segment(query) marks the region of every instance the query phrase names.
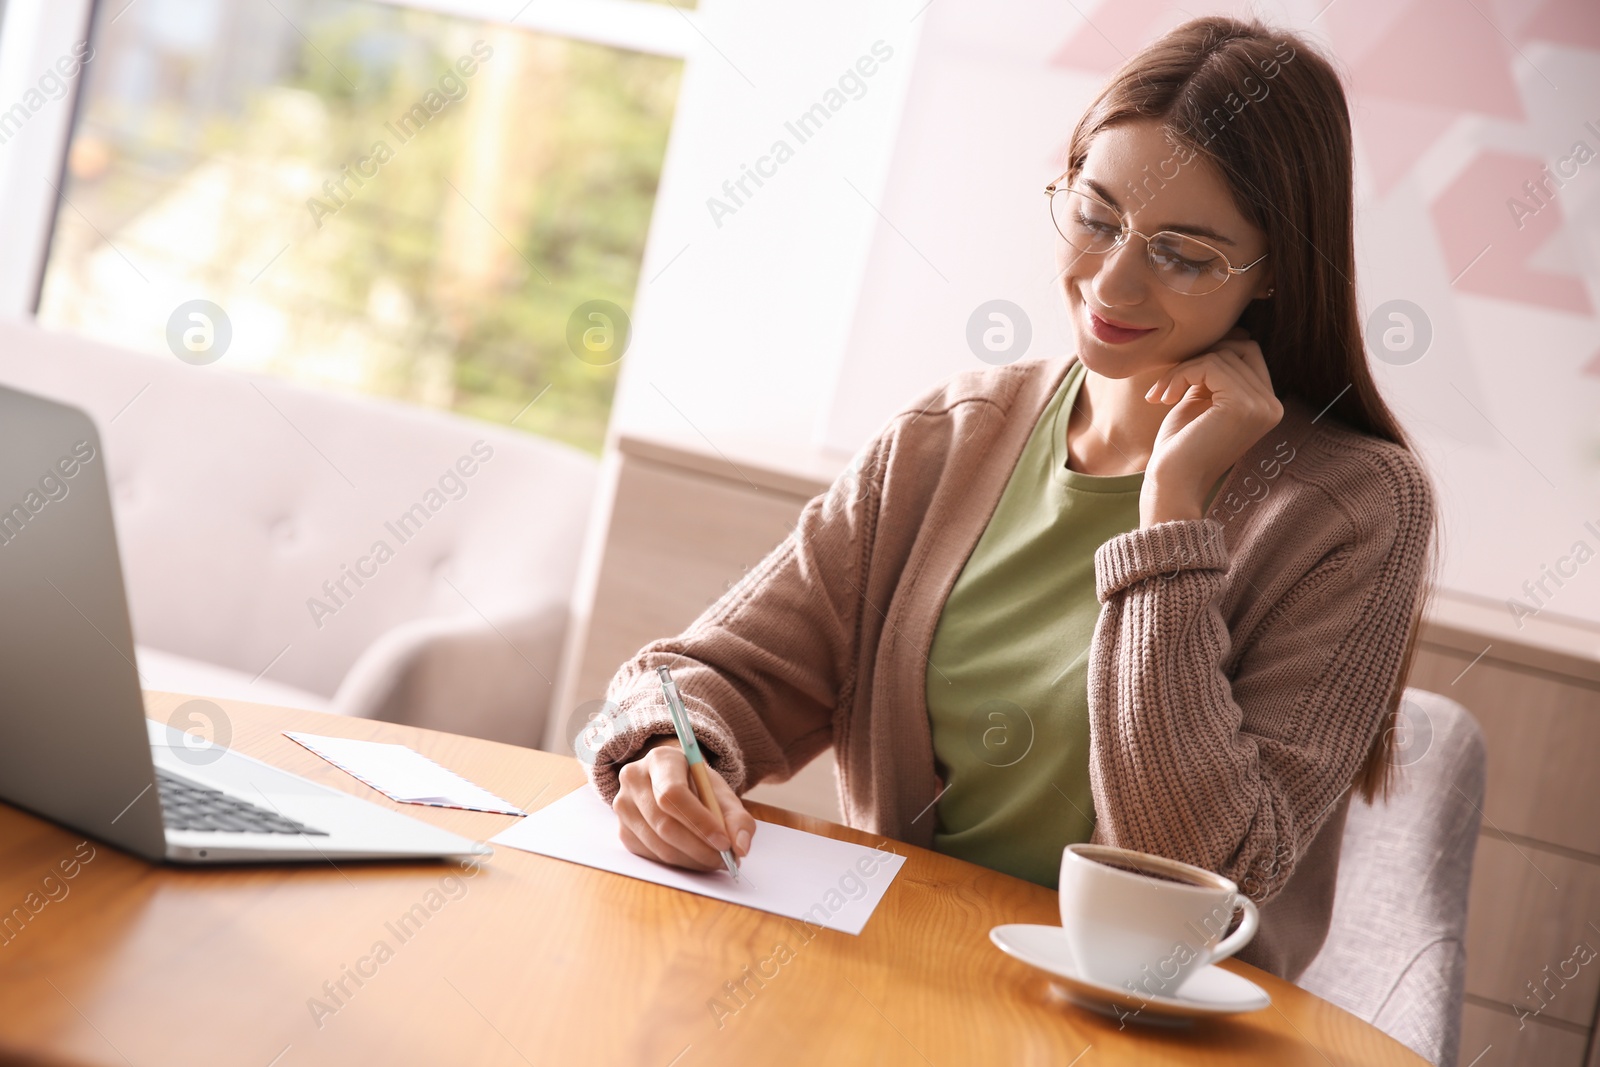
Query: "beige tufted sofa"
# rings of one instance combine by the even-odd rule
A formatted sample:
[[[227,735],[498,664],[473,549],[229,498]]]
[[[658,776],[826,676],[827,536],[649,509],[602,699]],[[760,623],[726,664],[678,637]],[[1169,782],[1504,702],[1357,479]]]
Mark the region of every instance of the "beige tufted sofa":
[[[0,324],[0,382],[84,407],[96,421],[104,446],[144,688],[253,700],[410,723],[532,746],[542,738],[569,614],[569,600],[598,473],[597,460],[564,444],[453,415],[360,396],[298,388],[274,378],[232,372],[226,360],[199,367],[11,322]]]

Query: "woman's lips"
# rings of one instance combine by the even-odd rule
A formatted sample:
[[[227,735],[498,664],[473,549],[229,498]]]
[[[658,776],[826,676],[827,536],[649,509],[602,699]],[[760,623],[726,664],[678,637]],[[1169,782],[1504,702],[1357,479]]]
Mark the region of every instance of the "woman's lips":
[[[1088,311],[1091,330],[1098,339],[1108,344],[1121,344],[1135,339],[1153,331],[1155,328],[1130,329],[1110,324],[1091,311]]]

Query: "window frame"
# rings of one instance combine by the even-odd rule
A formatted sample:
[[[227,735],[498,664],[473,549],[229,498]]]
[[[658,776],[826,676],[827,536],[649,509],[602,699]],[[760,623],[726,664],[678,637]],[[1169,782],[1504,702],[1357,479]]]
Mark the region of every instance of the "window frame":
[[[34,112],[0,148],[0,203],[7,205],[11,217],[0,246],[0,315],[29,320],[35,318],[58,211],[73,209],[59,198],[83,80],[81,75],[69,81],[67,93]],[[422,10],[688,61],[698,32],[696,11],[638,0],[532,0],[508,20],[504,0],[368,0],[395,7]],[[97,5],[114,20],[140,0],[6,0],[0,25],[0,114],[14,106],[55,62],[88,37]]]

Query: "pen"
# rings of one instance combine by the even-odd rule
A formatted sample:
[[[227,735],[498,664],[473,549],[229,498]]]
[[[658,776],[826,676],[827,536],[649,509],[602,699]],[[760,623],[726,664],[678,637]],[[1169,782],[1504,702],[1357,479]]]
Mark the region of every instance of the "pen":
[[[702,801],[711,811],[721,831],[730,838],[719,803],[712,789],[709,770],[702,755],[676,686],[666,666],[660,666],[658,672],[674,727],[688,763],[690,777]],[[740,869],[731,850],[722,850],[720,854],[729,872],[737,882]]]

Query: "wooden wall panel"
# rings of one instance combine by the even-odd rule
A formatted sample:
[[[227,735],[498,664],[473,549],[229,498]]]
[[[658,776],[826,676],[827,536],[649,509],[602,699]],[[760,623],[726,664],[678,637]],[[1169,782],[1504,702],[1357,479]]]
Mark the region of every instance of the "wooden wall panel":
[[[1583,1067],[1588,1040],[1584,1033],[1538,1020],[1523,1022],[1513,1015],[1499,1009],[1468,1003],[1463,1013],[1463,1027],[1458,1067]]]
[[[1482,726],[1489,753],[1486,823],[1504,832],[1564,846],[1600,858],[1600,774],[1595,774],[1595,760],[1600,751],[1600,687],[1511,663],[1496,656],[1493,650],[1475,663],[1473,655],[1425,644],[1419,651],[1409,684],[1451,697],[1469,708]]]
[[[590,624],[585,635],[564,716],[584,702],[601,698],[618,665],[650,641],[679,632],[788,535],[809,498],[622,455],[608,534],[597,577]],[[748,793],[750,799],[842,823],[832,751],[822,754],[787,783],[760,785]]]
[[[1587,924],[1600,915],[1600,866],[1487,835],[1480,836],[1474,871],[1468,919],[1468,992],[1519,1009],[1587,1028],[1591,1025],[1600,988],[1600,934]]]
[[[691,473],[623,456],[609,530],[596,583],[593,611],[572,692],[577,702],[600,698],[617,667],[647,642],[679,632],[788,535],[806,500]]]

